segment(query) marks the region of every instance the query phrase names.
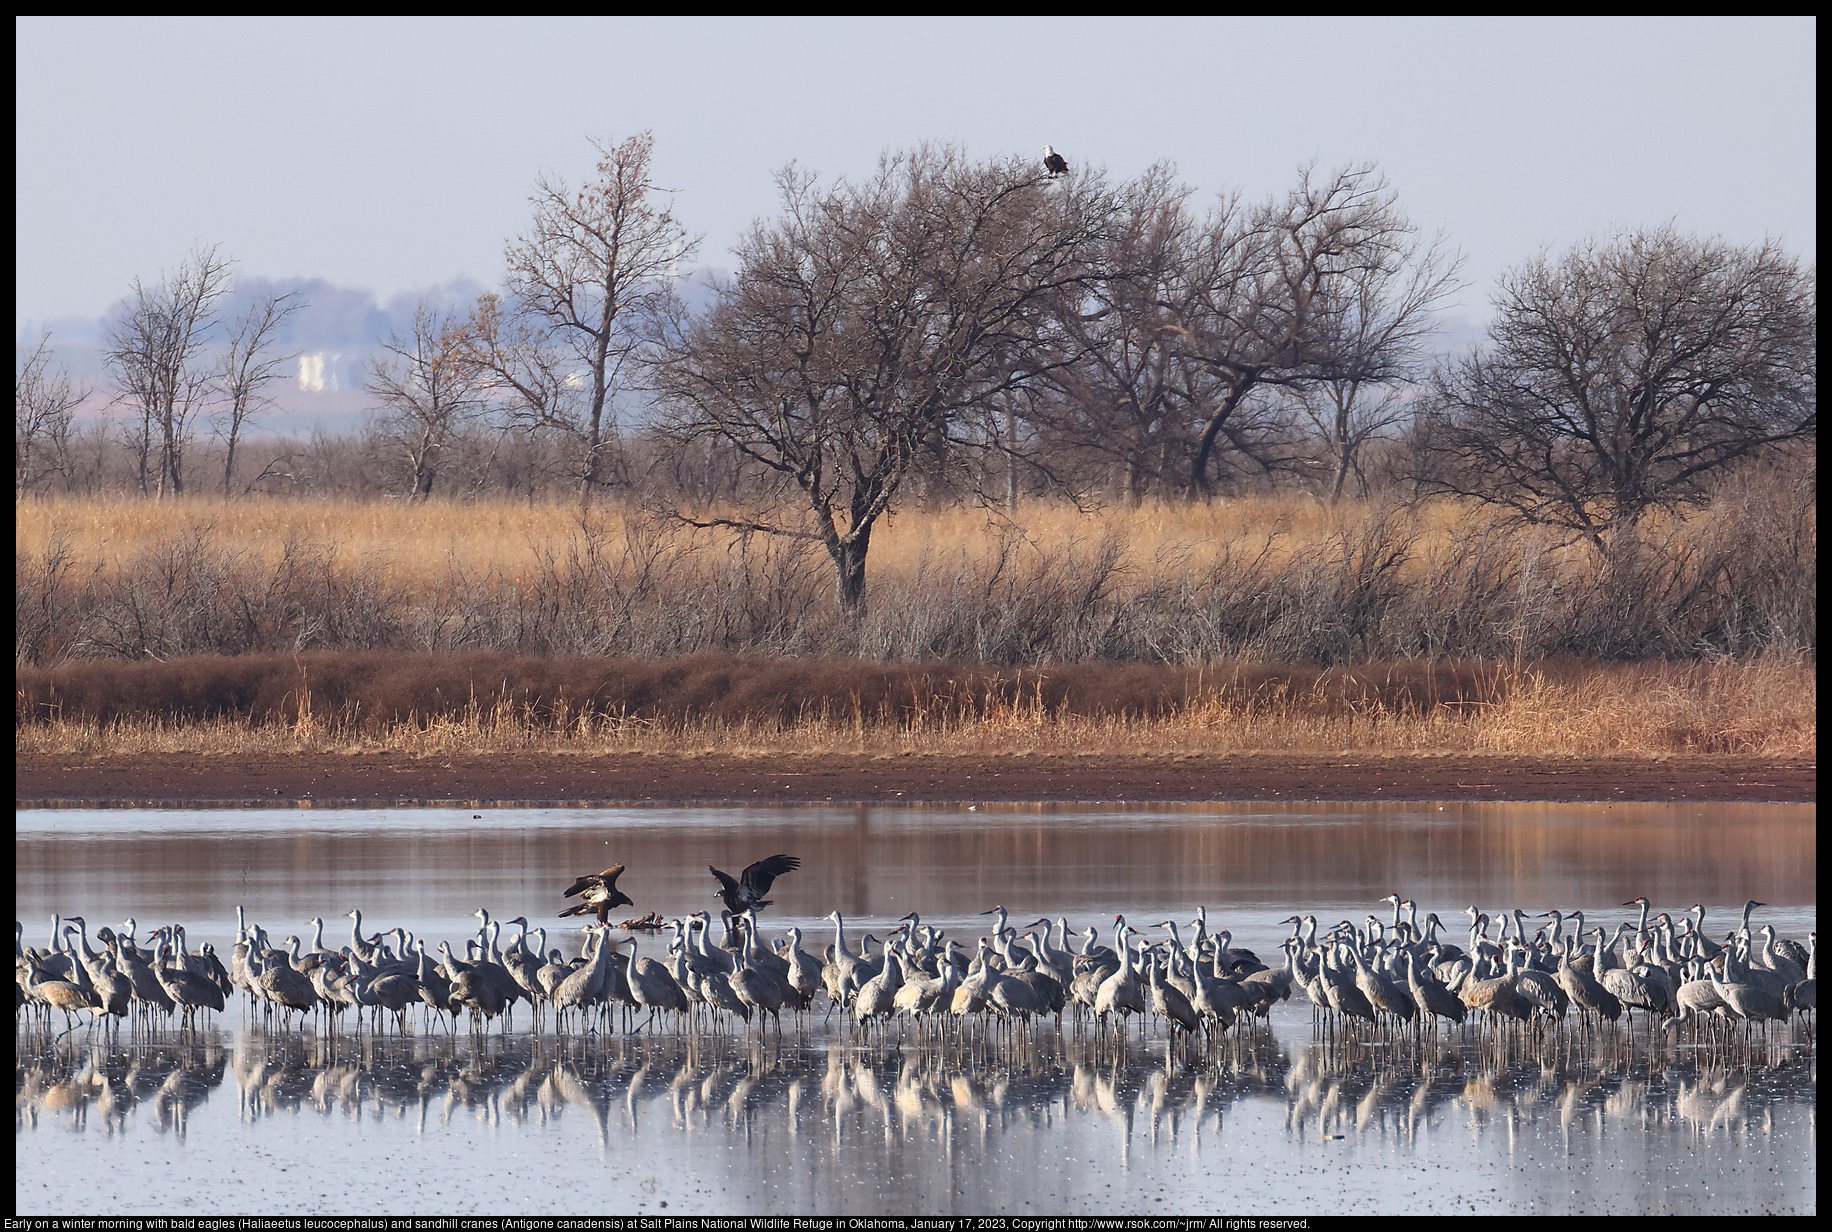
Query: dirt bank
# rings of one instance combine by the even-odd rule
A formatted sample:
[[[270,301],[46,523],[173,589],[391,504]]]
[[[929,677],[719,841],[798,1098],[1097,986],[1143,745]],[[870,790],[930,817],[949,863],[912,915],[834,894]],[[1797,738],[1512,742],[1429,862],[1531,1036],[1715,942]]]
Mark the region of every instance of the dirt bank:
[[[397,754],[302,754],[239,758],[178,754],[151,756],[22,755],[16,761],[16,800],[21,806],[167,804],[282,805],[372,805],[450,802],[475,806],[649,802],[1044,801],[1052,802],[1305,800],[1816,801],[1816,761],[1714,756],[1531,759],[1463,756],[1382,757],[1258,754],[1218,757],[780,755],[606,755],[517,753],[418,759]]]

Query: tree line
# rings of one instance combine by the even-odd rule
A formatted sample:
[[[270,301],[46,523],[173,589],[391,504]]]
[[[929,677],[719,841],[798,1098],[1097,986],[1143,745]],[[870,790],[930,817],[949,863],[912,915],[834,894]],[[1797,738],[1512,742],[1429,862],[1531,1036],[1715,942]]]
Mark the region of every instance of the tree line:
[[[1653,510],[1701,504],[1726,469],[1816,433],[1816,275],[1774,241],[1740,246],[1663,226],[1633,228],[1538,256],[1501,279],[1486,343],[1459,357],[1433,356],[1442,309],[1460,287],[1460,261],[1444,236],[1423,234],[1375,165],[1300,170],[1289,190],[1257,201],[1229,192],[1205,203],[1164,164],[1126,181],[1083,166],[1058,176],[1026,157],[974,159],[950,144],[886,153],[868,176],[824,180],[792,164],[777,175],[780,207],[741,237],[734,272],[698,312],[680,297],[678,271],[699,247],[654,177],[649,134],[597,145],[596,169],[583,184],[537,180],[528,227],[506,245],[503,289],[453,309],[429,303],[385,343],[366,384],[376,415],[360,441],[344,444],[345,483],[411,500],[489,486],[646,500],[683,522],[819,544],[844,610],[862,606],[872,530],[901,503],[976,500],[1013,507],[1027,494],[1086,501],[1200,500],[1249,485],[1296,485],[1332,501],[1382,486],[1475,499],[1605,548]],[[249,481],[236,458],[285,363],[273,340],[296,301],[269,296],[233,322],[216,321],[232,265],[210,247],[153,287],[138,284],[106,347],[131,489],[176,497],[200,483],[190,458],[200,414],[213,424],[223,492],[314,486],[297,462],[314,450],[322,472],[336,447],[296,443]],[[80,395],[43,346],[21,363],[16,388],[18,490],[71,486]]]

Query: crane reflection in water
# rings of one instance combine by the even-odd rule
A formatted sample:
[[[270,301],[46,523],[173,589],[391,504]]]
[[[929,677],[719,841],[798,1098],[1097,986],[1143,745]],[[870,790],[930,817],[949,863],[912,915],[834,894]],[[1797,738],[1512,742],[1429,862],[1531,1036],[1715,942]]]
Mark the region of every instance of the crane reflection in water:
[[[354,1037],[204,1030],[184,1043],[112,1043],[21,1037],[16,1045],[20,1129],[46,1125],[118,1135],[139,1124],[183,1136],[193,1109],[221,1094],[227,1077],[243,1123],[301,1113],[407,1122],[428,1133],[462,1118],[535,1127],[586,1118],[603,1147],[653,1121],[677,1131],[774,1123],[798,1134],[980,1133],[1055,1119],[1101,1118],[1155,1138],[1222,1130],[1233,1111],[1248,1101],[1280,1104],[1288,1133],[1298,1138],[1367,1134],[1407,1138],[1448,1119],[1576,1124],[1684,1122],[1704,1131],[1760,1132],[1766,1113],[1779,1105],[1814,1102],[1814,1066],[1801,1049],[1757,1050],[1729,1067],[1672,1042],[1599,1041],[1589,1049],[1506,1041],[1438,1039],[1379,1047],[1361,1040],[1284,1043],[1261,1031],[1196,1057],[1167,1045],[1119,1047],[1056,1035],[1034,1037],[1017,1050],[946,1046],[863,1049],[836,1038],[823,1047],[736,1036],[697,1039],[676,1036]]]

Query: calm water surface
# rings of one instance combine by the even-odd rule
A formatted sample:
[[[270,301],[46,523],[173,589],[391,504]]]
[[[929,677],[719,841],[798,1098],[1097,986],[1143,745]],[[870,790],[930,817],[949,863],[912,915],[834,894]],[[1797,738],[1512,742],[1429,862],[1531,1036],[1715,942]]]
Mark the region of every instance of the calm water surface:
[[[1700,1213],[1816,1210],[1815,1057],[1799,1027],[1790,1043],[1728,1056],[1641,1037],[1558,1047],[1464,1043],[1342,1048],[1318,1041],[1300,994],[1261,1031],[1191,1056],[1154,1037],[1119,1050],[1048,1029],[1020,1048],[936,1049],[908,1040],[870,1049],[816,1017],[777,1036],[529,1035],[525,1009],[506,1036],[265,1033],[236,1008],[196,1035],[92,1046],[82,1030],[53,1046],[18,1045],[16,1208],[22,1213],[536,1212],[709,1213],[1415,1212]],[[366,933],[400,924],[436,943],[471,936],[476,908],[553,924],[548,943],[577,952],[558,891],[576,874],[623,862],[632,914],[717,909],[707,863],[731,870],[778,850],[802,856],[804,869],[777,881],[765,931],[799,924],[811,951],[832,938],[828,910],[844,912],[851,944],[911,911],[971,943],[997,902],[1021,925],[1046,914],[1109,930],[1116,912],[1145,927],[1207,907],[1212,925],[1268,957],[1294,911],[1360,921],[1394,890],[1461,927],[1463,907],[1583,910],[1594,923],[1634,918],[1619,905],[1639,894],[1675,915],[1697,901],[1720,936],[1750,897],[1785,936],[1805,937],[1816,911],[1814,806],[1395,805],[1159,806],[1128,811],[894,806],[801,809],[448,811],[22,811],[16,818],[16,903],[29,943],[44,944],[53,911],[107,924],[184,922],[192,942],[232,943],[238,903],[278,938],[320,915],[335,947],[360,906]]]

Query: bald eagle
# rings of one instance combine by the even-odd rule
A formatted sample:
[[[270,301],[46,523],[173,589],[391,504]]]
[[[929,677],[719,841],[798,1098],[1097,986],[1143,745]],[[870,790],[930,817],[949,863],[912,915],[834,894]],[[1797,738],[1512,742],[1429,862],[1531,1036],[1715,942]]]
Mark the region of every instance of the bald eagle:
[[[1054,151],[1051,146],[1047,145],[1042,147],[1044,155],[1044,165],[1051,178],[1055,178],[1068,172],[1068,166],[1062,155]]]
[[[799,868],[801,861],[796,857],[779,854],[753,863],[744,869],[737,879],[709,865],[709,870],[721,885],[719,896],[734,914],[755,913],[772,903],[764,898],[776,878]]]
[[[581,876],[563,893],[564,898],[583,894],[583,902],[560,913],[560,918],[596,913],[599,923],[608,923],[608,912],[618,905],[634,905],[632,901],[618,889],[616,883],[626,866],[619,864],[595,874]]]

